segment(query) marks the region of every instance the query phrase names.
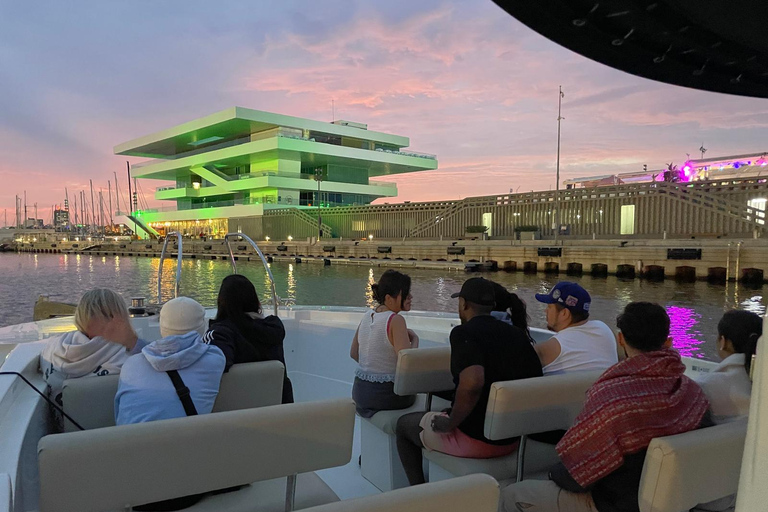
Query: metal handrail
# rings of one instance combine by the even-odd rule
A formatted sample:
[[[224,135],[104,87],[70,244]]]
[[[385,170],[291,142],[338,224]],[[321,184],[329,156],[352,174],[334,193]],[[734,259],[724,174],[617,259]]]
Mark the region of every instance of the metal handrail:
[[[278,315],[279,298],[276,292],[275,282],[267,261],[261,250],[253,240],[247,235],[240,233],[229,233],[225,235],[224,239],[227,245],[234,274],[237,274],[237,267],[234,255],[231,246],[230,239],[235,237],[243,239],[251,245],[260,258],[269,278],[275,317]]]
[[[157,292],[158,304],[162,304],[161,288],[162,276],[162,270],[168,243],[171,236],[175,236],[178,244],[177,263],[177,267],[174,298],[179,296],[182,264],[182,234],[176,230],[167,234],[163,246],[160,257],[158,273]]]

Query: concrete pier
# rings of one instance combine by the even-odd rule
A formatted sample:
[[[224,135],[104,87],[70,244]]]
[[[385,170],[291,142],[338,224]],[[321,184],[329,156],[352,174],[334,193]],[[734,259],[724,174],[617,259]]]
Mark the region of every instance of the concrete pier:
[[[473,240],[452,241],[448,240],[345,240],[333,239],[314,243],[310,240],[295,241],[259,242],[260,248],[271,261],[318,262],[324,265],[340,264],[391,267],[493,271],[500,268],[508,272],[545,273],[549,275],[572,275],[590,274],[597,277],[613,275],[626,279],[644,279],[657,280],[672,278],[682,281],[701,280],[717,283],[736,280],[751,283],[763,283],[768,272],[768,240],[756,239],[737,241],[713,240],[568,240],[555,246],[553,241]],[[24,252],[108,256],[145,257],[159,257],[163,245],[156,241],[113,242],[58,242],[25,243],[17,248]],[[220,240],[183,240],[184,257],[212,260],[229,260],[226,245]],[[232,248],[238,261],[257,260],[257,256],[250,246],[235,241]],[[177,250],[169,248],[168,257],[174,257]],[[388,252],[379,252],[383,246]]]

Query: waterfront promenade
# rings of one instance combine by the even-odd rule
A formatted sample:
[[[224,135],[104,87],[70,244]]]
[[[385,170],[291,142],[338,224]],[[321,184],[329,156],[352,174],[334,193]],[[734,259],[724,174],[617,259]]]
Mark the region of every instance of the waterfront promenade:
[[[329,239],[318,242],[309,239],[300,241],[258,241],[261,250],[275,261],[288,260],[336,265],[371,265],[392,267],[468,269],[473,270],[500,270],[569,275],[614,275],[624,278],[645,278],[655,280],[671,278],[683,281],[706,280],[717,283],[729,280],[762,283],[768,274],[768,239],[667,239],[555,240],[349,240]],[[41,242],[20,244],[17,249],[22,252],[65,253],[143,257],[158,257],[162,251],[162,242],[148,240],[128,242]],[[220,239],[205,241],[186,239],[182,243],[183,257],[203,259],[229,259],[226,244]],[[247,243],[232,241],[233,252],[238,261],[259,258]],[[177,244],[169,242],[167,256],[175,257]]]

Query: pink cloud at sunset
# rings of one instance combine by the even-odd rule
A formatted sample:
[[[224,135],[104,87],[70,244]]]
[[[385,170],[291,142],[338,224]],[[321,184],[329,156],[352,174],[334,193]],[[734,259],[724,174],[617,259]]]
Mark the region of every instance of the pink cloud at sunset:
[[[268,7],[247,2],[226,3],[139,0],[127,6],[99,2],[49,5],[45,9],[25,1],[6,6],[0,22],[0,91],[0,206],[12,217],[15,196],[27,191],[28,204],[38,203],[40,217],[46,218],[51,205],[63,203],[65,186],[72,197],[94,180],[94,188],[105,190],[116,172],[125,190],[125,159],[112,155],[114,145],[236,105],[331,122],[333,102],[336,118],[367,123],[370,129],[409,136],[412,149],[438,155],[439,170],[387,177],[398,184],[400,196],[387,201],[451,199],[470,196],[554,188],[558,85],[564,88],[561,179],[659,167],[670,161],[681,162],[704,142],[710,156],[765,151],[768,101],[733,97],[663,85],[615,71],[563,49],[521,25],[488,0],[404,2],[332,1],[316,4],[288,0]],[[144,181],[141,188],[151,205],[153,187],[166,184]]]

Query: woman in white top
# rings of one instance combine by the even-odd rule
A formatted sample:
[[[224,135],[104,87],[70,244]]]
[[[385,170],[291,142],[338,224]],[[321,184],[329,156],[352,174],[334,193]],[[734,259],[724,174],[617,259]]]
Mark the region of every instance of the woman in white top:
[[[724,314],[718,324],[718,352],[722,361],[713,371],[700,377],[697,381],[705,392],[710,402],[714,423],[724,423],[748,416],[751,391],[751,381],[749,377],[752,356],[756,350],[757,341],[762,333],[762,320],[757,314],[741,310],[730,310]]]
[[[411,280],[409,276],[393,270],[387,270],[382,275],[379,282],[371,285],[374,299],[379,305],[365,313],[353,338],[350,355],[360,365],[356,371],[352,394],[358,414],[367,419],[380,410],[388,410],[403,409],[411,406],[415,400],[415,396],[399,396],[394,393],[394,379],[398,353],[401,349],[417,347],[419,340],[415,333],[407,328],[405,320],[398,312],[410,310],[412,297],[410,293]]]

